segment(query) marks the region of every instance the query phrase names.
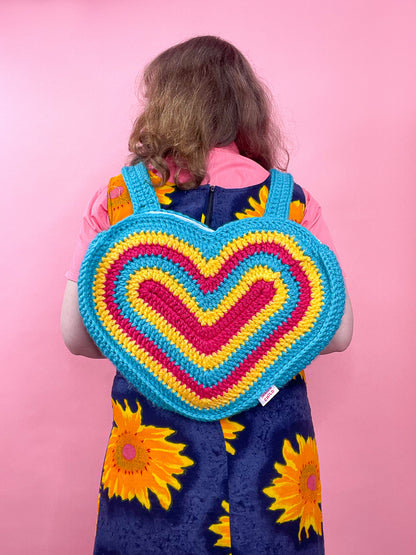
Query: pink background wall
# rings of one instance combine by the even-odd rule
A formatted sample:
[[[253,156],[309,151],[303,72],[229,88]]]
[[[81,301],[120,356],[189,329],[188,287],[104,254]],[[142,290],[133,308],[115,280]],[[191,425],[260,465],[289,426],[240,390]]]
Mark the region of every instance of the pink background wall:
[[[356,327],[354,342],[347,352],[318,358],[307,375],[320,453],[327,555],[409,555],[416,552],[414,535],[415,493],[414,388],[416,384],[411,352],[415,330],[415,232],[414,213],[416,89],[414,75],[416,6],[412,1],[290,1],[211,0],[202,4],[189,0],[156,3],[130,0],[108,1],[1,1],[0,6],[1,213],[3,262],[1,295],[2,319],[1,481],[0,550],[6,555],[87,554],[92,550],[99,476],[111,423],[109,391],[114,371],[108,362],[76,359],[66,352],[59,333],[59,315],[64,279],[84,206],[91,194],[124,164],[128,134],[135,111],[134,81],[143,64],[169,45],[195,34],[218,34],[242,49],[272,89],[281,111],[292,154],[290,172],[321,201],[343,264],[355,309]]]

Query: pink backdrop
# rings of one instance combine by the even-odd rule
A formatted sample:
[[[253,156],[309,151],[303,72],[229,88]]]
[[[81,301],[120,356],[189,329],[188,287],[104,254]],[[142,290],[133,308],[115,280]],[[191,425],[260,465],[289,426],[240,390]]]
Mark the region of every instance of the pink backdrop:
[[[414,72],[416,7],[412,1],[352,0],[348,2],[214,0],[204,3],[187,0],[154,3],[129,0],[109,1],[5,1],[0,2],[1,124],[1,204],[3,268],[1,289],[3,360],[1,463],[1,552],[8,555],[89,554],[92,548],[100,470],[111,423],[109,391],[114,371],[108,362],[85,360],[68,355],[60,337],[59,318],[64,279],[82,212],[89,196],[125,163],[126,144],[135,109],[134,82],[141,67],[162,49],[193,34],[217,34],[240,46],[269,85],[278,102],[292,154],[290,172],[321,201],[346,274],[356,316],[355,338],[348,352],[318,358],[306,374],[320,452],[327,555],[410,555],[414,553],[415,445],[413,435],[415,416],[413,389],[416,384],[410,348],[416,328],[414,313],[415,237],[414,210],[416,90]]]

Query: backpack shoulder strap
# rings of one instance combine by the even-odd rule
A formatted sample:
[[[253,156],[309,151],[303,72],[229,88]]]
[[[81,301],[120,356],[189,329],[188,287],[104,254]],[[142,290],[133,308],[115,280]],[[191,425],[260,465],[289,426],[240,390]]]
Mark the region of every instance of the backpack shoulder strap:
[[[133,209],[133,213],[137,213],[143,211],[160,210],[160,205],[154,188],[146,168],[142,162],[133,166],[127,166],[122,168],[122,175],[129,192]]]
[[[291,174],[283,173],[277,170],[273,169],[271,171],[271,180],[269,194],[268,196],[264,215],[267,217],[271,217],[280,221],[286,221],[289,216],[290,205],[292,200],[293,190],[293,178]]]

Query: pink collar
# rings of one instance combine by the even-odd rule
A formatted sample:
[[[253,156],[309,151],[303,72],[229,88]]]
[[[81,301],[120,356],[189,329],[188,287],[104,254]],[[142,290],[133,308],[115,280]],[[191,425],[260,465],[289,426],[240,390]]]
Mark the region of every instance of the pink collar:
[[[252,160],[239,154],[236,144],[234,142],[230,144],[222,147],[215,147],[209,152],[207,162],[207,171],[201,185],[208,184],[228,189],[237,189],[259,184],[266,180],[269,175],[268,171]],[[173,181],[175,169],[171,163],[170,165],[171,173],[169,181]],[[184,181],[188,177],[185,172],[181,172],[181,177]]]
[[[261,183],[267,179],[269,172],[261,166],[252,160],[241,155],[235,143],[232,143],[224,147],[214,148],[209,152],[207,163],[207,172],[201,184],[208,184],[225,188],[243,188]]]

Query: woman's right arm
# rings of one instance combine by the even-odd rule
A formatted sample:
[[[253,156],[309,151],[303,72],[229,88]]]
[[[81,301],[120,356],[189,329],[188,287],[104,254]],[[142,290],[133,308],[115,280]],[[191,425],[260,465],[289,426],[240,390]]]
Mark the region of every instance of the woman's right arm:
[[[345,307],[343,316],[339,327],[337,331],[330,342],[320,354],[329,354],[335,352],[340,352],[346,350],[352,340],[353,330],[353,310],[348,292],[346,292]]]

